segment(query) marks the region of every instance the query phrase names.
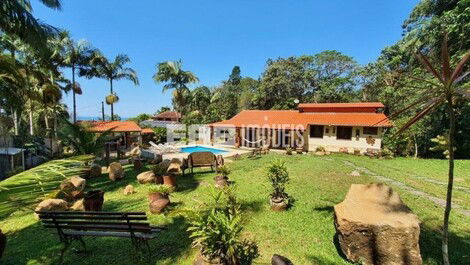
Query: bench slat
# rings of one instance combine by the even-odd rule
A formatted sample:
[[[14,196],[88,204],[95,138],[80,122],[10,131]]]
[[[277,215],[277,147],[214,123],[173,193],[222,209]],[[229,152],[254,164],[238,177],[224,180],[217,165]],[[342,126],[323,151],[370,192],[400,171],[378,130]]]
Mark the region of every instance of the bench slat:
[[[72,211],[36,211],[37,214],[42,214],[63,215],[116,215],[121,216],[125,215],[128,216],[135,215],[144,216],[147,214],[144,212],[113,212],[93,211],[86,211],[82,212]]]
[[[116,225],[112,226],[108,225],[79,225],[49,224],[45,224],[44,227],[49,228],[56,228],[74,230],[80,230],[85,231],[92,230],[97,231],[95,230],[104,231],[128,231],[132,230],[134,232],[150,233],[151,232],[151,228],[149,226],[145,227],[132,226],[131,229],[129,226],[125,225]]]
[[[53,219],[60,220],[70,220],[74,219],[76,220],[80,219],[87,220],[147,220],[147,216],[108,216],[86,215],[59,215],[43,214],[39,214],[39,218],[45,220],[49,220]]]
[[[111,222],[107,221],[93,220],[89,221],[73,220],[55,220],[57,221],[51,220],[42,220],[43,224],[63,224],[84,225],[96,224],[101,225],[124,225],[141,226],[150,227],[150,224],[145,222],[127,222],[127,220],[117,221]]]
[[[131,238],[132,236],[130,232],[117,232],[119,231],[113,232],[89,231],[76,231],[72,230],[70,231],[64,231],[65,236],[66,235],[75,236],[84,236],[105,237],[122,237]],[[134,233],[134,237],[140,238],[151,239],[155,237],[157,235],[154,233]]]

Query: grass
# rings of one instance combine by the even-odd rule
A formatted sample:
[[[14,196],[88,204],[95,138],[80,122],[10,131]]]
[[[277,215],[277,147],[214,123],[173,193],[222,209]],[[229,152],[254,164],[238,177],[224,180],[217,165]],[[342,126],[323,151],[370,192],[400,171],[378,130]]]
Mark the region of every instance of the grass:
[[[343,163],[346,159],[387,177],[403,181],[411,174],[422,176],[445,181],[446,160],[415,160],[411,159],[375,160],[363,157],[336,155],[321,157],[309,155],[296,155],[290,156],[271,154],[257,159],[244,158],[228,164],[232,171],[230,177],[235,183],[238,197],[242,204],[245,220],[244,236],[257,241],[261,254],[257,264],[269,264],[273,253],[288,256],[295,264],[349,264],[339,255],[333,240],[335,232],[333,224],[333,206],[342,201],[351,183],[369,183],[375,180],[372,176],[364,175],[357,177],[348,176],[352,169]],[[146,211],[152,224],[167,225],[168,229],[150,243],[154,253],[150,264],[191,264],[197,250],[192,248],[186,230],[186,220],[176,214],[178,209],[191,208],[209,200],[213,187],[215,174],[204,169],[197,170],[194,174],[178,177],[178,191],[171,194],[172,208],[167,215],[151,215],[148,210],[147,199],[147,186],[138,184],[135,177],[139,172],[134,171],[131,166],[126,166],[126,178],[117,182],[110,182],[106,176],[88,181],[87,189],[101,189],[105,191],[104,211]],[[30,210],[14,208],[9,211],[9,215],[0,222],[0,228],[8,235],[8,245],[3,259],[4,264],[53,264],[57,262],[60,245],[54,231],[44,229],[40,226]],[[443,209],[425,199],[412,195],[396,187],[403,200],[422,220],[420,242],[423,264],[440,264],[441,257],[439,232],[442,221]],[[65,264],[134,264],[138,258],[128,239],[112,238],[85,239],[91,252],[85,257],[68,252],[65,257]],[[287,190],[296,200],[293,208],[286,212],[273,212],[269,209],[268,198],[271,187],[265,176],[265,168],[272,161],[279,158],[286,161],[291,178]],[[470,219],[454,211],[451,215],[450,238],[451,264],[470,264]],[[470,161],[457,161],[457,178],[463,178],[460,185],[468,185],[470,176],[467,172],[470,167]],[[433,192],[437,195],[443,194],[445,187],[441,185],[434,186],[426,184],[421,187],[427,192]],[[31,178],[27,172],[12,178],[9,185]],[[127,196],[123,195],[123,188],[129,184],[133,184],[137,193]],[[467,197],[460,197],[467,200],[461,204],[468,204]]]

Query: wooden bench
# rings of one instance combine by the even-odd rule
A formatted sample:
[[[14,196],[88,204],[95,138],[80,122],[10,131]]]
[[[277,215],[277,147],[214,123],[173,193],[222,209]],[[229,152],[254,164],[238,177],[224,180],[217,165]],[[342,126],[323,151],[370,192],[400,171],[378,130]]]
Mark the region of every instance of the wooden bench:
[[[55,212],[46,212],[40,211],[35,213],[37,213],[44,227],[56,229],[60,240],[65,245],[61,251],[60,261],[62,262],[63,256],[66,251],[74,240],[79,241],[82,245],[85,252],[86,246],[82,238],[87,236],[94,237],[117,237],[130,238],[136,250],[140,250],[141,244],[145,245],[150,253],[150,248],[148,240],[156,237],[157,233],[165,228],[152,226],[146,221],[148,216],[143,212],[73,212],[69,211]]]

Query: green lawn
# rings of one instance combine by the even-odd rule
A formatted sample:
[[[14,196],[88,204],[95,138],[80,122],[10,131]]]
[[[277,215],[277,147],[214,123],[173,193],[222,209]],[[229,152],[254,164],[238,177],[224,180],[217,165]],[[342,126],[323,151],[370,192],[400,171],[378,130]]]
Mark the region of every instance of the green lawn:
[[[417,160],[409,159],[377,160],[361,157],[338,155],[323,157],[308,155],[298,155],[290,156],[271,154],[258,159],[244,159],[229,163],[232,172],[230,176],[237,188],[237,193],[243,207],[246,221],[245,236],[258,242],[261,254],[256,263],[268,265],[272,255],[276,253],[287,256],[297,265],[310,264],[347,264],[338,253],[333,242],[334,233],[332,207],[343,199],[351,183],[368,183],[375,180],[372,176],[363,175],[359,177],[348,176],[352,169],[343,162],[348,160],[365,167],[384,176],[402,181],[408,179],[410,174],[445,181],[446,160]],[[166,215],[149,215],[151,223],[168,225],[168,229],[150,243],[154,252],[151,264],[191,264],[196,252],[191,246],[184,218],[174,214],[180,208],[191,207],[209,200],[215,174],[201,169],[194,174],[178,178],[179,186],[178,191],[172,194],[173,209]],[[9,215],[0,222],[0,227],[7,235],[9,240],[3,264],[54,264],[58,259],[58,254],[61,247],[55,234],[50,230],[43,229],[34,218],[32,212],[24,208],[15,208],[5,211]],[[126,166],[127,174],[125,179],[114,183],[107,180],[106,176],[88,182],[88,189],[102,189],[106,191],[104,211],[148,211],[147,200],[147,187],[138,184],[135,177],[139,173]],[[420,245],[424,264],[440,264],[441,257],[439,228],[442,222],[443,209],[425,199],[396,188],[404,201],[422,220]],[[85,239],[91,252],[85,257],[68,252],[65,257],[65,264],[134,264],[137,258],[128,239],[106,238],[92,239]],[[269,162],[279,158],[286,161],[292,179],[287,190],[296,200],[293,208],[286,212],[273,212],[269,209],[268,198],[270,187],[264,173]],[[454,211],[451,216],[451,229],[450,247],[452,264],[470,264],[470,218]],[[470,175],[470,161],[457,161],[457,177],[464,180],[455,183],[468,187]],[[443,197],[446,188],[441,185],[430,186],[422,184],[423,191]],[[123,196],[123,189],[128,184],[133,184],[138,192],[129,196]],[[10,185],[21,182],[29,175],[24,173],[8,180]],[[456,198],[460,199],[462,205],[468,205],[468,194],[457,194]]]

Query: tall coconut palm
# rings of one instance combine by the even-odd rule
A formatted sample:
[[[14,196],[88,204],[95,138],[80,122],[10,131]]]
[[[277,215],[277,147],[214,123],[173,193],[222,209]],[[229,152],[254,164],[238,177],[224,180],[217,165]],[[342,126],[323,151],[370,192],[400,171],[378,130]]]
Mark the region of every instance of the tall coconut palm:
[[[195,74],[189,71],[182,70],[182,64],[181,60],[179,61],[168,61],[157,64],[157,71],[153,77],[154,81],[158,84],[158,83],[167,82],[163,87],[162,92],[169,90],[174,89],[173,96],[173,101],[176,112],[177,111],[184,114],[186,108],[188,96],[190,91],[186,84],[197,83],[199,80]]]
[[[31,46],[38,51],[43,51],[46,46],[47,38],[57,32],[55,28],[36,19],[32,14],[32,8],[30,0],[2,0],[0,3],[0,31],[17,36],[23,41]],[[61,10],[61,0],[39,0],[47,7],[58,10]]]
[[[110,94],[106,98],[106,103],[111,106],[111,120],[114,120],[114,110],[113,106],[119,99],[113,89],[113,81],[121,80],[123,79],[132,81],[135,85],[139,85],[139,81],[136,72],[131,68],[124,66],[127,64],[131,62],[131,61],[127,55],[120,54],[115,57],[114,61],[109,61],[105,56],[98,52],[94,52],[96,53],[90,61],[91,68],[87,69],[80,69],[80,75],[90,78],[96,77],[105,79],[109,81],[110,87]]]
[[[440,106],[445,106],[448,114],[449,127],[448,144],[449,169],[448,170],[448,181],[446,201],[446,205],[444,213],[444,220],[442,240],[442,244],[443,260],[445,265],[449,265],[448,238],[448,233],[449,219],[451,208],[452,195],[454,176],[454,142],[456,126],[456,112],[454,108],[457,101],[470,99],[470,82],[463,82],[470,72],[463,72],[465,64],[470,60],[470,50],[466,53],[452,71],[451,66],[451,60],[448,52],[447,35],[445,35],[442,46],[441,53],[441,67],[435,67],[427,57],[419,50],[417,54],[417,58],[428,72],[433,76],[434,80],[429,80],[418,77],[412,77],[426,84],[427,86],[426,90],[421,93],[421,97],[411,105],[399,111],[396,115],[411,109],[415,108],[419,109],[418,113],[406,123],[403,127],[398,130],[399,134],[420,120],[428,114],[433,112]]]
[[[80,85],[75,81],[75,75],[76,71],[88,66],[92,57],[92,55],[96,52],[87,41],[82,39],[77,42],[71,39],[67,31],[64,33],[60,33],[64,35],[63,43],[64,45],[63,64],[71,69],[72,75],[72,81],[71,86],[73,98],[73,122],[75,123],[77,119],[76,110],[76,94],[81,94],[82,92]]]

